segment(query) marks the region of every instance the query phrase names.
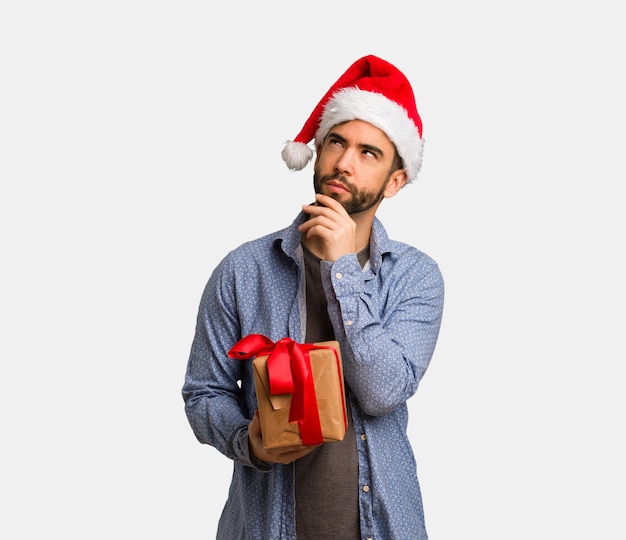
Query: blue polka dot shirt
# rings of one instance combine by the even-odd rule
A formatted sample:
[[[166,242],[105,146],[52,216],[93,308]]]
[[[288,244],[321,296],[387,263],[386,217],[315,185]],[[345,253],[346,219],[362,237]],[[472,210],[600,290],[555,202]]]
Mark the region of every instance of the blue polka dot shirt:
[[[391,240],[379,220],[375,218],[371,234],[369,263],[362,268],[355,254],[346,255],[333,262],[321,261],[322,280],[328,303],[329,315],[342,352],[345,382],[349,388],[358,455],[360,528],[362,539],[427,540],[423,508],[414,455],[407,435],[408,415],[407,400],[414,395],[432,357],[439,332],[443,308],[444,286],[440,269],[429,256],[407,244]],[[246,334],[260,333],[275,341],[287,336],[302,343],[306,324],[304,266],[298,226],[307,216],[301,212],[290,227],[243,244],[226,255],[210,276],[200,302],[196,328],[182,390],[186,413],[194,434],[201,443],[209,444],[234,461],[232,483],[218,526],[218,540],[295,540],[294,466],[259,462],[249,453],[247,427],[257,406],[251,362],[228,358],[227,351]]]

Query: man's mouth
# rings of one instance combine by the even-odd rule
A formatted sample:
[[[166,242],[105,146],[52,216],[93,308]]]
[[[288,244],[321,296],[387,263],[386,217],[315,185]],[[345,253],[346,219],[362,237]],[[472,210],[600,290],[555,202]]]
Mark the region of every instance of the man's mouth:
[[[326,183],[330,191],[334,193],[342,193],[351,191],[347,188],[347,186],[340,181],[332,179],[334,180],[331,180]]]

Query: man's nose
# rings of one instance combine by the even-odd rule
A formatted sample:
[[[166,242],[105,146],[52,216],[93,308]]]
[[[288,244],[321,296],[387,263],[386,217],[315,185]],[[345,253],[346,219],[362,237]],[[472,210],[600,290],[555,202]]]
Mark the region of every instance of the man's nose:
[[[338,158],[335,167],[338,172],[343,173],[351,174],[354,166],[355,155],[355,151],[350,148],[346,148],[341,154]]]

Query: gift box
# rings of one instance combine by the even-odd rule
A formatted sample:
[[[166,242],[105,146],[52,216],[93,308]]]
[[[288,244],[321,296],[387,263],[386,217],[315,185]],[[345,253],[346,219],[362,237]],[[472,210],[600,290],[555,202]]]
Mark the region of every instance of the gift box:
[[[300,344],[286,337],[275,343],[260,334],[253,334],[241,340],[230,350],[229,357],[243,359],[252,358],[253,369],[263,443],[266,448],[340,441],[345,435],[347,423],[342,361],[338,341],[330,341],[307,344]]]

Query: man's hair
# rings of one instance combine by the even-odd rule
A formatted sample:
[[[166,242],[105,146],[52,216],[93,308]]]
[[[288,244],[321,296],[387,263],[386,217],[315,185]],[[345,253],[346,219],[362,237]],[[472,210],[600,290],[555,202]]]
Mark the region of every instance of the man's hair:
[[[389,174],[391,174],[397,170],[400,169],[404,169],[404,163],[394,144],[394,155],[391,166],[389,170]]]

